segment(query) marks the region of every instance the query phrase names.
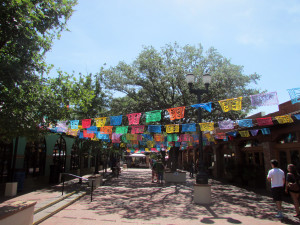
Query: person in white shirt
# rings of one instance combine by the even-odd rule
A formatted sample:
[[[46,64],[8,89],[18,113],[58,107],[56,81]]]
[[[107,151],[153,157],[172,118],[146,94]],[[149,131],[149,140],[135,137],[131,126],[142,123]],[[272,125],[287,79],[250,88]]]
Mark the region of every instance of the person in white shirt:
[[[283,218],[282,209],[282,195],[284,190],[285,176],[284,172],[279,168],[278,167],[278,161],[274,159],[270,161],[272,162],[271,163],[272,169],[268,171],[267,179],[270,183],[271,181],[271,191],[273,199],[276,203],[276,205],[278,212],[275,216],[277,218]]]

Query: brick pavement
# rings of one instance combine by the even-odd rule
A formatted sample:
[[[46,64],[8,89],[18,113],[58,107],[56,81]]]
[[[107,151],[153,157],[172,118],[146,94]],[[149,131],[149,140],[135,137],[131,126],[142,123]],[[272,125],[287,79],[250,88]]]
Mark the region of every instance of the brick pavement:
[[[122,172],[120,178],[115,178],[95,190],[94,202],[90,202],[89,196],[84,197],[74,204],[43,222],[42,225],[65,224],[70,224],[74,225],[78,224],[85,225],[102,224],[106,225],[113,224],[143,224],[147,225],[184,224],[257,224],[300,224],[298,219],[293,217],[294,212],[293,207],[290,203],[284,202],[283,206],[285,214],[285,218],[281,220],[274,218],[275,210],[275,206],[270,197],[258,194],[232,185],[224,184],[218,181],[212,180],[208,181],[212,184],[212,194],[213,204],[209,206],[203,206],[194,204],[192,199],[193,191],[193,184],[194,180],[188,179],[186,184],[161,184],[151,183],[151,171],[148,169],[130,169]]]

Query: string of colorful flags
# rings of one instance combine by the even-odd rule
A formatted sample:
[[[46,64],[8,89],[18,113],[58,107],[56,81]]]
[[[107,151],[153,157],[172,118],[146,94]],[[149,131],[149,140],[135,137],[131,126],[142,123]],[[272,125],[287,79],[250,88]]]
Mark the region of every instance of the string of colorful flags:
[[[128,126],[122,126],[123,115],[86,119],[81,120],[81,126],[79,120],[59,121],[55,127],[48,127],[52,132],[63,133],[73,136],[79,136],[79,138],[95,140],[95,141],[102,140],[104,143],[117,145],[131,152],[156,152],[162,150],[167,150],[174,146],[183,149],[199,144],[199,136],[196,132],[196,123],[184,124],[150,125],[141,125],[140,120],[143,113],[132,113],[126,115],[128,119]],[[217,130],[214,122],[199,123],[200,130],[204,132],[203,139],[204,145],[215,142],[215,139],[231,140],[239,134],[242,137],[256,136],[261,129],[263,135],[270,134],[270,130],[267,126],[275,125],[272,117],[266,117],[262,118],[256,118],[254,123],[252,119],[245,119],[234,121],[230,120],[218,121],[219,130],[232,130],[229,132],[213,133]],[[279,105],[277,92],[270,92],[250,96],[251,101],[251,105],[257,107],[262,106]],[[224,112],[241,110],[243,97],[217,101]],[[171,121],[178,120],[184,118],[186,106],[172,108],[166,109],[169,115]],[[163,110],[156,110],[145,112],[146,123],[156,122],[160,122],[162,117],[161,115]],[[288,89],[292,104],[300,102],[300,88]],[[289,123],[293,123],[294,121],[291,115],[284,115],[273,118],[280,124]],[[212,112],[212,102],[191,105],[192,108],[202,108],[208,112]],[[265,127],[260,129],[244,130],[236,131],[237,127],[242,128],[250,128],[255,126]],[[294,115],[295,119],[300,120],[300,114]],[[162,131],[162,127],[165,127],[165,131]],[[107,120],[109,117],[109,126]]]

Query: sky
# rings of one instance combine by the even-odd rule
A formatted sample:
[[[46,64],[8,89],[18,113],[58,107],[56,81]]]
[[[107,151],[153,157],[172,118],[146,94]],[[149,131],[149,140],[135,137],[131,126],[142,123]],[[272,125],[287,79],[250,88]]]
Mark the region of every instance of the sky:
[[[131,64],[145,46],[152,46],[158,50],[166,45],[177,42],[180,46],[201,44],[206,51],[213,46],[220,54],[229,59],[234,64],[244,66],[244,74],[249,75],[256,72],[261,78],[255,88],[272,92],[276,90],[280,104],[290,99],[287,89],[300,88],[299,76],[300,58],[300,0],[294,0],[162,0],[79,0],[72,16],[68,22],[67,26],[70,31],[63,31],[60,40],[55,40],[51,50],[46,55],[46,62],[55,66],[51,73],[52,76],[56,76],[55,69],[77,74],[97,73],[104,64],[108,67],[115,66],[121,61]],[[251,112],[251,114],[263,111],[270,113],[278,110],[277,106],[261,107]]]

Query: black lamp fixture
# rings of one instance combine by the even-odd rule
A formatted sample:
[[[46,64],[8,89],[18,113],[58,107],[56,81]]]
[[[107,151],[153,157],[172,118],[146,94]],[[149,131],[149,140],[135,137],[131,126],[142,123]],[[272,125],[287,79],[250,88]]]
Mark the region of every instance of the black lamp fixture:
[[[205,73],[202,77],[204,85],[205,85],[205,89],[194,89],[193,86],[195,82],[195,78],[194,74],[190,73],[186,75],[186,80],[189,86],[189,89],[190,93],[197,95],[197,104],[201,103],[201,98],[202,94],[208,93],[208,89],[211,82],[211,76],[209,73]],[[202,132],[200,128],[199,130],[199,153],[198,168],[198,172],[196,178],[196,183],[199,184],[208,184],[208,175],[204,167],[203,152],[203,143]],[[200,106],[198,109],[198,123],[202,123],[202,112]]]

